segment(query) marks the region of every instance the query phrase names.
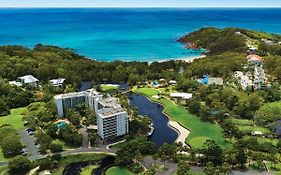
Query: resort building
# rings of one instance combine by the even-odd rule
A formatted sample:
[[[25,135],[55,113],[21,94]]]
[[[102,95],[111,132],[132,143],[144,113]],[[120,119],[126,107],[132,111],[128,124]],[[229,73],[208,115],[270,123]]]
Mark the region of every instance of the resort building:
[[[64,87],[65,78],[64,80],[64,78],[61,78],[57,79],[51,79],[50,82],[54,87],[59,87],[60,88]]]
[[[58,95],[54,96],[57,109],[58,115],[63,118],[67,109],[75,106],[80,104],[84,104],[88,106],[92,111],[95,111],[97,120],[97,125],[98,135],[103,139],[107,139],[124,135],[124,134],[128,133],[129,128],[128,127],[128,118],[129,120],[128,114],[121,106],[116,98],[108,97],[104,97],[98,94],[94,89],[90,89],[90,90],[65,94]]]
[[[39,83],[39,80],[33,76],[31,75],[25,75],[27,76],[23,76],[18,78],[22,84],[29,85],[29,86],[38,87]]]
[[[218,85],[223,85],[223,80],[222,78],[210,77],[207,75],[203,75],[203,76],[202,78],[197,80],[198,82],[203,84],[210,85],[215,85],[213,84]]]
[[[13,81],[9,81],[9,84],[12,85],[20,87],[22,86],[22,83],[21,82]]]
[[[208,85],[214,85],[212,84],[219,85],[223,85],[223,79],[221,78],[209,77]]]
[[[116,98],[109,97],[105,98],[99,97],[95,99],[95,110],[97,118],[98,131],[98,135],[103,139],[107,139],[116,137],[124,135],[128,132],[129,128],[128,121],[128,114],[121,106],[118,102]]]
[[[261,65],[259,66],[256,65],[255,67],[254,74],[254,88],[258,90],[261,90],[266,88],[267,86],[267,78],[264,70]]]
[[[171,80],[170,79],[169,84],[174,85],[178,84],[177,83],[177,81],[175,80]]]
[[[98,94],[95,90],[91,89],[89,90],[80,92],[76,92],[72,93],[64,94],[57,95],[54,97],[57,110],[59,116],[62,117],[65,115],[67,109],[75,106],[79,104],[85,104],[90,107],[91,110],[94,110],[94,103],[95,99],[98,95]]]
[[[173,98],[177,98],[186,100],[192,98],[192,94],[190,93],[170,93],[170,97]]]
[[[258,55],[254,54],[251,54],[246,57],[248,62],[253,64],[258,65],[262,64],[263,58]]]
[[[235,79],[236,79],[241,86],[243,90],[247,90],[247,88],[249,88],[253,87],[253,83],[251,79],[249,78],[251,75],[252,74],[248,73],[246,75],[241,71],[236,71],[234,74]]]

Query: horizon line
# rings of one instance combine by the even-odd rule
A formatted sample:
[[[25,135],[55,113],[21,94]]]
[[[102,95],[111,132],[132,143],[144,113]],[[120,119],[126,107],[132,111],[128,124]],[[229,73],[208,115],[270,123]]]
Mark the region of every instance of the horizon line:
[[[89,8],[126,8],[167,8],[165,9],[174,8],[183,8],[181,9],[188,8],[258,8],[262,9],[267,8],[272,8],[276,9],[281,8],[281,6],[244,6],[183,6],[185,7],[179,6],[130,6],[126,7],[118,6],[81,6],[17,6],[5,6],[1,7],[0,5],[0,8],[86,8],[84,9]]]

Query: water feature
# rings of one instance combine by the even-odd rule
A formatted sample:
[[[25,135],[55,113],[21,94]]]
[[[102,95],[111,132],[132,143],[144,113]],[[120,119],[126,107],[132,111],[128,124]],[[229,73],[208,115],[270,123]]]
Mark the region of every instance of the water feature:
[[[101,175],[104,170],[108,167],[114,164],[115,160],[115,157],[113,156],[107,156],[99,162],[93,161],[78,162],[69,164],[64,170],[63,173],[63,175],[80,175],[81,169],[91,165],[98,164],[99,166],[99,168],[95,169],[92,171],[92,175]]]
[[[156,144],[157,147],[166,142],[167,143],[172,143],[177,139],[178,135],[176,131],[172,129],[168,126],[168,122],[169,120],[167,116],[162,113],[162,112],[164,108],[160,105],[149,100],[144,96],[134,94],[130,94],[129,96],[130,104],[132,107],[137,107],[138,109],[138,114],[143,116],[146,115],[152,118],[153,126],[155,128],[154,132],[151,136],[151,141]]]

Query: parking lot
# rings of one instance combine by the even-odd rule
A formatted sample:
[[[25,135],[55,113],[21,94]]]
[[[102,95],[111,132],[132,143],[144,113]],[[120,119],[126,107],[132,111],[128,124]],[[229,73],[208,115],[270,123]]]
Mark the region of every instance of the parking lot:
[[[21,139],[22,143],[26,148],[26,150],[29,156],[30,160],[34,160],[39,158],[43,158],[44,156],[40,154],[40,152],[38,150],[37,146],[35,145],[36,137],[35,139],[34,135],[30,135],[26,130],[20,130],[19,132]]]

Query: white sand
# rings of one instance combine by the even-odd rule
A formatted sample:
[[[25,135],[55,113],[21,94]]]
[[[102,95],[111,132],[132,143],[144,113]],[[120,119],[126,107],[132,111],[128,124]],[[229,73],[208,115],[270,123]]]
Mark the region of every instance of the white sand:
[[[169,121],[169,125],[173,128],[177,130],[178,134],[179,134],[177,139],[176,140],[177,143],[181,142],[184,145],[182,146],[187,146],[185,142],[185,141],[188,136],[190,132],[190,131],[183,127],[177,122],[173,121]]]

